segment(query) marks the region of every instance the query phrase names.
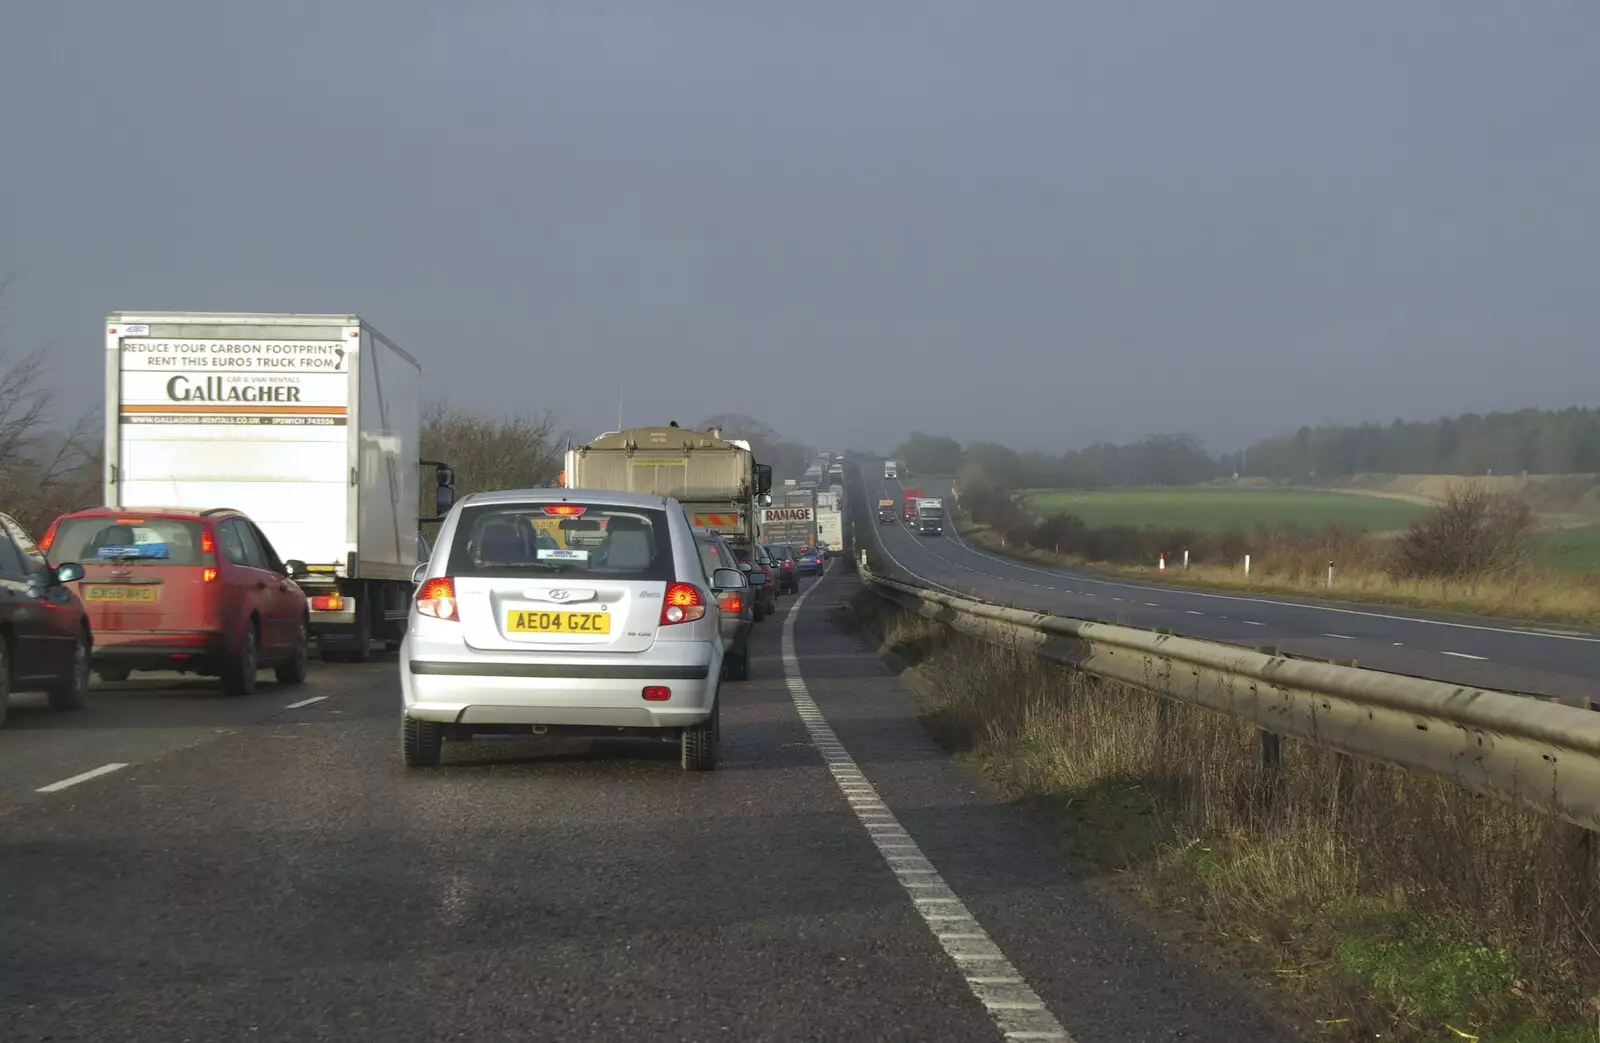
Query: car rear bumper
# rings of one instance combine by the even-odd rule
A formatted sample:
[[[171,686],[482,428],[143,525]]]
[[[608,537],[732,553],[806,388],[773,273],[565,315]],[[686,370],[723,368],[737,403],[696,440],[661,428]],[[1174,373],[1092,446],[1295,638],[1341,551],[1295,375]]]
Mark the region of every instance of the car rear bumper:
[[[95,631],[91,667],[136,670],[213,670],[224,658],[228,650],[225,634],[219,631],[110,631]]]
[[[487,657],[459,660],[413,658],[407,646],[401,651],[401,677],[405,716],[418,720],[467,725],[533,725],[662,729],[693,726],[709,719],[717,690],[720,661],[708,648],[696,648],[696,657],[686,662],[640,664],[532,662]],[[672,692],[668,700],[645,702],[641,692],[648,686],[665,686]]]

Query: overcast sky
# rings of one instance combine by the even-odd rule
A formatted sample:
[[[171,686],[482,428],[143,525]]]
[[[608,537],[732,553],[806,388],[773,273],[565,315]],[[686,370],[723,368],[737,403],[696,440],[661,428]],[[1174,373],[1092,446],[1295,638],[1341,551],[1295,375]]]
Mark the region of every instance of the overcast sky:
[[[118,308],[358,312],[418,356],[439,393],[495,411],[552,407],[580,437],[614,426],[621,389],[630,425],[745,411],[813,443],[885,449],[914,428],[1049,448],[1187,429],[1219,448],[1300,425],[1597,402],[1600,370],[1600,4],[1591,0],[1210,1],[1034,0],[418,2],[414,0],[12,0],[0,17],[0,272],[11,274],[0,340],[12,352],[50,342],[71,402],[98,399],[103,316]]]

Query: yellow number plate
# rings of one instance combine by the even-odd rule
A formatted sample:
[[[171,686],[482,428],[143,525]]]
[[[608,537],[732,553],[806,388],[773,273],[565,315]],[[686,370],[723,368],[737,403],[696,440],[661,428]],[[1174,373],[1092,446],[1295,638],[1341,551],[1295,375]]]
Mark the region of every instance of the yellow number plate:
[[[549,611],[510,611],[507,615],[507,633],[610,634],[610,613],[596,612]]]
[[[157,602],[157,587],[146,585],[89,585],[84,588],[82,594],[84,601],[97,602],[138,603],[148,604]]]

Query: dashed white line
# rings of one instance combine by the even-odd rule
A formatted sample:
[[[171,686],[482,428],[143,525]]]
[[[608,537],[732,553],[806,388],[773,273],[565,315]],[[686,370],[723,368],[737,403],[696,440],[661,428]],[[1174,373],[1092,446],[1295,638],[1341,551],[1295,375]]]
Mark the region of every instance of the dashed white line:
[[[1442,651],[1443,655],[1478,661],[1486,661],[1487,657],[1465,653],[1450,651]]]
[[[1153,603],[1147,602],[1143,604],[1147,607],[1162,607],[1157,603]]]
[[[834,733],[809,691],[800,671],[795,642],[795,628],[799,610],[815,587],[810,587],[792,603],[782,631],[782,656],[790,698],[833,778],[927,926],[1007,1041],[1037,1040],[1073,1043],[1072,1038],[1054,1017],[896,819]],[[869,823],[865,813],[874,814]]]
[[[39,788],[35,791],[41,793],[54,793],[93,779],[109,774],[127,767],[127,763],[109,763],[99,767]]]
[[[324,695],[309,698],[293,703],[285,705],[285,709],[295,709],[305,707],[324,700],[329,697]]]
[[[1186,610],[1186,614],[1193,616],[1203,616],[1204,613],[1194,610]]]
[[[1265,626],[1266,624],[1262,622],[1247,620],[1243,621],[1246,625],[1257,626]]]
[[[1355,640],[1355,638],[1347,635],[1332,633],[1325,633],[1321,636],[1343,640]]]

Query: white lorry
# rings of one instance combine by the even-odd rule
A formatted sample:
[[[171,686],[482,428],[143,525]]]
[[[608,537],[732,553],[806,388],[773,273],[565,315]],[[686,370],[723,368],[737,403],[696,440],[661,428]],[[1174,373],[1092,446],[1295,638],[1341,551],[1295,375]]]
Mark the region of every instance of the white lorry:
[[[838,486],[833,486],[830,490],[818,493],[816,499],[816,527],[818,543],[823,547],[828,556],[837,556],[844,552],[844,528],[842,510],[843,502],[842,489]]]
[[[918,533],[924,535],[942,535],[944,512],[942,498],[922,497],[917,500],[913,525]]]
[[[310,574],[296,580],[309,597],[309,625],[323,659],[366,660],[374,637],[396,648],[403,635],[413,590],[413,572],[427,553],[419,525],[434,518],[421,516],[421,467],[432,469],[435,515],[442,515],[453,502],[454,473],[443,463],[419,460],[421,364],[357,315],[118,311],[106,320],[104,503],[119,507],[234,508],[252,517],[282,559],[304,560]]]
[[[894,460],[886,460],[884,466],[884,479],[897,479],[899,476],[899,469],[898,462]]]

